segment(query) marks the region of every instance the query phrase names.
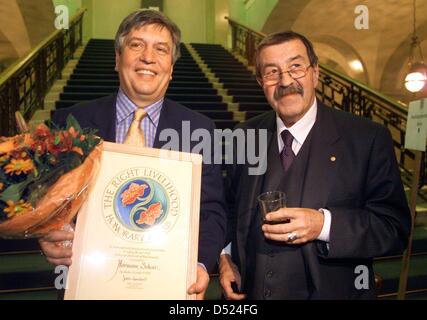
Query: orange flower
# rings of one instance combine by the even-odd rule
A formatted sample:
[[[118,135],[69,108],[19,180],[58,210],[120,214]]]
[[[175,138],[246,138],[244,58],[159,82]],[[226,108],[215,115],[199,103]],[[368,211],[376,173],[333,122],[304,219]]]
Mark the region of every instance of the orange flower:
[[[41,155],[45,153],[47,149],[47,142],[43,140],[38,140],[33,143],[31,147],[32,150],[39,155]]]
[[[72,150],[73,144],[72,139],[70,135],[67,131],[62,131],[64,132],[58,132],[55,136],[51,136],[47,147],[49,152],[55,155],[56,156],[60,153],[68,152]]]
[[[15,144],[13,140],[7,140],[7,141],[0,143],[0,154],[8,154],[15,149]]]
[[[153,225],[162,212],[162,207],[161,202],[157,202],[157,203],[152,204],[145,212],[141,213],[139,220],[136,223],[140,225],[143,224]]]
[[[143,185],[139,185],[135,183],[132,183],[127,190],[124,191],[121,196],[122,200],[122,205],[126,205],[133,204],[139,196],[143,195],[144,191],[147,187],[146,183]]]
[[[34,133],[36,137],[42,139],[47,138],[51,136],[51,134],[50,130],[45,124],[41,123],[36,128]]]
[[[0,191],[2,191],[4,187],[4,184],[0,182]]]
[[[79,132],[77,131],[76,131],[74,127],[70,127],[68,131],[74,139],[78,137]]]
[[[19,159],[12,159],[10,163],[4,167],[6,174],[12,174],[19,175],[22,173],[26,174],[34,170],[35,169],[33,161],[30,159],[25,160]]]
[[[25,213],[33,209],[32,205],[29,203],[23,201],[25,200],[21,200],[16,203],[10,200],[9,199],[6,203],[8,207],[3,210],[7,214],[8,218]]]
[[[34,144],[34,141],[31,135],[29,134],[24,134],[20,136],[19,135],[18,143],[19,143],[21,147],[29,147]]]
[[[29,156],[28,152],[24,149],[20,148],[22,149],[16,149],[12,151],[10,156],[13,158],[21,160],[25,160],[29,158]]]
[[[72,150],[73,151],[81,155],[82,156],[84,155],[83,150],[79,147],[73,147]]]

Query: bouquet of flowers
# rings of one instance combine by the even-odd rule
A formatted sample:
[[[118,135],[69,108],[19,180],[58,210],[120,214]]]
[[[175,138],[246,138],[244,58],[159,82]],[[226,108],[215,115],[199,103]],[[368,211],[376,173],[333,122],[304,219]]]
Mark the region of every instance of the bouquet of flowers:
[[[52,230],[57,230],[69,224],[73,219],[87,196],[90,184],[96,175],[99,168],[100,157],[102,150],[101,139],[95,135],[93,130],[82,130],[74,117],[68,116],[66,129],[62,130],[42,124],[30,132],[11,137],[0,137],[0,237],[7,238],[19,238],[40,237]]]

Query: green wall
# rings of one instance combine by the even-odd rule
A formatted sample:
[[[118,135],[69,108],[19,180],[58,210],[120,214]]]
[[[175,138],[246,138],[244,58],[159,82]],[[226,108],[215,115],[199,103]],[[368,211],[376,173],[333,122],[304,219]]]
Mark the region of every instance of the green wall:
[[[278,2],[278,0],[250,0],[246,1],[240,0],[229,0],[229,9],[230,17],[235,20],[257,31],[261,32],[262,29],[267,19],[274,8]]]
[[[115,35],[120,24],[123,19],[132,12],[141,8],[141,0],[92,0],[92,38],[110,39],[114,39]]]
[[[226,45],[227,41],[228,23],[224,17],[229,16],[228,7],[228,0],[164,0],[164,12],[181,28],[183,42],[202,43],[214,43]]]
[[[248,26],[257,31],[261,31],[265,23],[271,12],[279,0],[164,0],[164,12],[182,29],[183,42],[214,43],[219,43],[225,45],[227,42],[227,24],[222,16],[228,16]],[[70,19],[80,7],[85,7],[89,10],[85,13],[84,26],[84,40],[86,41],[91,38],[96,38],[113,39],[119,25],[123,18],[131,12],[140,8],[141,4],[141,0],[52,0],[54,5],[68,5],[70,12]]]
[[[207,0],[206,3],[206,11],[205,9],[206,15],[206,40],[205,38],[206,43],[214,43],[215,41],[215,1],[213,0]]]
[[[84,42],[92,38],[113,39],[121,21],[130,13],[140,8],[141,4],[141,0],[52,0],[54,5],[64,5],[68,6],[70,14],[70,19],[82,6],[87,9],[84,19],[83,32]]]
[[[179,26],[181,30],[183,42],[206,43],[206,38],[211,37],[212,39],[212,34],[208,30],[208,26],[212,23],[212,19],[208,13],[211,8],[212,10],[212,4],[213,0],[164,0],[164,13]]]

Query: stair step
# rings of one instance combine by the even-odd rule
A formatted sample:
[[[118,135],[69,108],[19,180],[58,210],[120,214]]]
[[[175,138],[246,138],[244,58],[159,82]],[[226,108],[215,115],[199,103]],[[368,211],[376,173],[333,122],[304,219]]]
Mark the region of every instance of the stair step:
[[[401,269],[401,258],[391,261],[387,260],[374,262],[374,269],[375,273],[379,274],[383,280],[382,286],[379,291],[379,294],[385,294],[395,292],[397,292]],[[415,290],[427,288],[427,255],[422,256],[415,256],[411,257],[410,262],[409,274],[407,290]]]
[[[0,275],[15,273],[35,272],[46,271],[50,271],[55,268],[47,262],[45,257],[38,252],[34,253],[26,254],[4,254],[0,255],[1,262],[0,265]],[[0,283],[4,283],[1,280]]]
[[[57,300],[58,298],[58,292],[56,289],[50,288],[46,288],[43,290],[32,290],[25,292],[0,293],[0,300]]]

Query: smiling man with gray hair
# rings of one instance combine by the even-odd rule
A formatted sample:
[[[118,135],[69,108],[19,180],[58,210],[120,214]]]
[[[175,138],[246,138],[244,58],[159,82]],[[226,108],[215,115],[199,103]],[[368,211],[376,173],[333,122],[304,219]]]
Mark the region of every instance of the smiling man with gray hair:
[[[148,10],[134,12],[124,19],[118,30],[115,42],[116,59],[116,67],[120,80],[120,88],[116,94],[76,105],[68,109],[57,110],[53,116],[53,122],[64,127],[67,115],[71,113],[79,122],[81,127],[97,129],[100,136],[106,141],[158,148],[162,148],[166,142],[159,139],[162,130],[173,129],[180,133],[183,122],[189,122],[192,130],[203,129],[213,134],[214,124],[210,119],[166,98],[165,93],[172,78],[174,65],[180,55],[180,30],[173,22],[160,12]],[[201,201],[200,209],[199,264],[197,271],[197,282],[189,288],[189,294],[197,294],[197,298],[203,298],[209,282],[208,272],[213,272],[225,238],[226,218],[220,165],[207,163],[203,165],[202,174]],[[49,262],[58,265],[69,265],[73,262],[71,249],[57,246],[57,243],[66,240],[73,240],[73,232],[55,231],[39,241],[41,247]],[[175,149],[181,152],[179,144]],[[190,140],[190,144],[197,143]]]

